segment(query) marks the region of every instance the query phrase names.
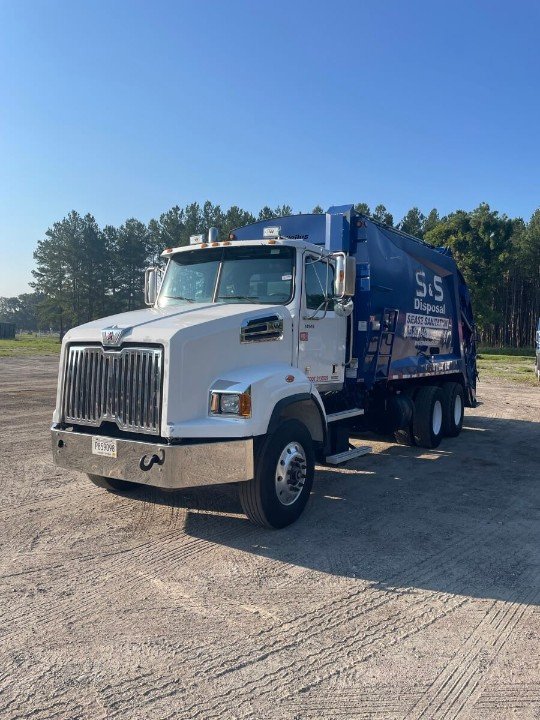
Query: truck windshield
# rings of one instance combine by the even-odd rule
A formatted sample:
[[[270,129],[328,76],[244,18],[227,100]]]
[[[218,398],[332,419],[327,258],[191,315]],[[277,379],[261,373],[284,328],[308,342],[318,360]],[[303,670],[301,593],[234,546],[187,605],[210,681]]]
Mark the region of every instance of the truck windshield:
[[[295,251],[292,247],[249,246],[247,247],[228,247],[201,249],[179,253],[171,258],[161,288],[158,301],[159,307],[187,303],[234,303],[287,304],[292,297],[295,262]]]

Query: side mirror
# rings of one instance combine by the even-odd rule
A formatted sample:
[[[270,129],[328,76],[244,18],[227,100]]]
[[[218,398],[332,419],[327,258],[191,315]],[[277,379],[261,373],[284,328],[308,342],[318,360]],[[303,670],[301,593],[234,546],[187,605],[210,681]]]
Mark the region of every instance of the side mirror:
[[[355,293],[356,269],[356,263],[355,259],[340,252],[333,255],[336,261],[336,267],[334,289],[334,295],[336,299],[342,299],[346,297],[353,297]]]
[[[144,285],[144,301],[146,305],[151,306],[155,304],[160,287],[163,275],[163,271],[156,267],[150,267],[145,270]]]

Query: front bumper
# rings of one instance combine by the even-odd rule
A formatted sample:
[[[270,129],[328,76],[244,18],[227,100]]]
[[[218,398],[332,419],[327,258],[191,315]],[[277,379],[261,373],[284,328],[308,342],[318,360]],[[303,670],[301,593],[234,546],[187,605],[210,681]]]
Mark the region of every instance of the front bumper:
[[[246,481],[252,479],[254,471],[252,438],[236,440],[174,445],[136,441],[117,438],[117,458],[105,457],[92,454],[92,437],[99,437],[98,432],[94,435],[59,429],[53,425],[51,429],[53,457],[57,465],[91,474],[134,482],[147,485],[171,489]],[[160,462],[151,462],[154,455]]]

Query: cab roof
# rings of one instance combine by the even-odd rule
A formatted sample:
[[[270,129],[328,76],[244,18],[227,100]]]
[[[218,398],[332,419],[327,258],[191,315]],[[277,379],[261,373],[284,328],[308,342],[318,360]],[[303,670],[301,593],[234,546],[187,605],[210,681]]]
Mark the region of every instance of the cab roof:
[[[209,248],[221,247],[258,246],[286,246],[309,250],[318,254],[325,255],[330,254],[324,248],[302,240],[286,238],[284,237],[268,239],[252,237],[252,238],[230,240],[211,242],[202,242],[192,243],[188,245],[165,249],[161,254],[161,257],[166,258],[176,254],[195,250],[199,250],[203,251]]]

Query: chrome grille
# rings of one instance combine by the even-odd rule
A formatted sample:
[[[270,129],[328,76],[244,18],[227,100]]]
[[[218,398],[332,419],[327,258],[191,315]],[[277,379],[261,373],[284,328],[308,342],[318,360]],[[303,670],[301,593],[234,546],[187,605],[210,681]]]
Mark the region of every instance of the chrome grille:
[[[70,346],[66,360],[63,389],[63,417],[65,422],[98,427],[103,421],[114,421],[121,430],[159,435],[161,410],[162,362],[162,348],[130,347],[119,350],[106,350],[100,346]]]

